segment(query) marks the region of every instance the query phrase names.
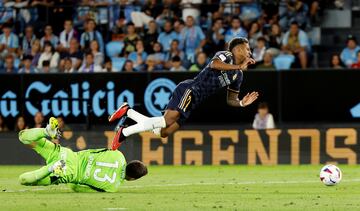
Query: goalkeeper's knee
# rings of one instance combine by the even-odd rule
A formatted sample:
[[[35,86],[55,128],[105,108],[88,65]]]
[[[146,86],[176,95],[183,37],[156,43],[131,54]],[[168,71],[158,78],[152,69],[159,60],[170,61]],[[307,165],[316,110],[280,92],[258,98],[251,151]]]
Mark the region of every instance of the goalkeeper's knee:
[[[23,129],[25,130],[21,130],[18,135],[20,142],[22,142],[24,144],[31,144],[32,142],[28,140],[27,141],[24,137],[24,133],[25,133],[27,129]]]
[[[29,185],[31,184],[27,181],[27,177],[25,176],[25,172],[23,175],[22,173],[19,177],[19,181],[21,185]]]

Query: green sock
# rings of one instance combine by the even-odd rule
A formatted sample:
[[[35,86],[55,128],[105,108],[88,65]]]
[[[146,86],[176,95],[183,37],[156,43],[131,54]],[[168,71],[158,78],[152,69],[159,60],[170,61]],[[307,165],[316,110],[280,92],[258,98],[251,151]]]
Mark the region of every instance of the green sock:
[[[23,174],[19,176],[19,180],[22,185],[49,185],[51,184],[50,177],[47,177],[50,175],[49,168],[50,165],[46,165],[48,166],[43,166],[42,168],[29,172],[23,173]]]
[[[45,137],[46,137],[45,130],[44,128],[33,128],[31,129],[27,129],[20,131],[19,135],[19,139],[22,143],[26,144],[30,144],[34,142],[36,142],[40,140]]]

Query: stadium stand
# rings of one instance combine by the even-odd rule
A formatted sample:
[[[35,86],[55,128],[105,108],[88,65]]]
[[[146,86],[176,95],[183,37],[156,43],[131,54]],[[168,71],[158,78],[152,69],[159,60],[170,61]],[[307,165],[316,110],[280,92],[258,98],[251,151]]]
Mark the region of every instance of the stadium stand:
[[[92,52],[97,69],[105,70],[105,61],[113,62],[111,70],[115,72],[122,71],[126,60],[132,60],[135,72],[150,69],[157,71],[169,71],[172,67],[172,58],[178,55],[181,59],[181,65],[187,69],[196,64],[196,57],[201,51],[210,57],[217,51],[226,47],[225,42],[235,36],[248,36],[252,48],[256,50],[255,54],[259,69],[262,65],[265,49],[270,54],[276,69],[305,68],[309,67],[322,68],[330,67],[329,60],[334,53],[340,54],[348,40],[355,40],[360,31],[354,26],[360,21],[359,1],[321,1],[311,0],[307,1],[291,0],[269,1],[262,0],[216,1],[184,0],[180,1],[164,0],[134,1],[120,0],[95,1],[81,0],[74,7],[74,2],[69,0],[60,2],[54,1],[43,0],[39,1],[4,1],[0,3],[0,27],[2,32],[0,39],[1,72],[16,73],[23,69],[24,63],[32,55],[31,72],[42,72],[42,61],[50,60],[50,72],[66,72],[64,62],[71,57],[73,73],[86,64],[85,54]],[[348,67],[357,62],[357,46],[349,54],[353,53],[354,60],[351,64],[345,61]],[[265,48],[259,50],[256,42],[265,40]],[[290,30],[291,23],[297,23],[299,30]],[[155,63],[155,68],[146,67],[153,59]],[[334,19],[334,15],[345,17],[342,19]],[[171,45],[178,45],[175,50]],[[139,39],[142,43],[136,44]]]

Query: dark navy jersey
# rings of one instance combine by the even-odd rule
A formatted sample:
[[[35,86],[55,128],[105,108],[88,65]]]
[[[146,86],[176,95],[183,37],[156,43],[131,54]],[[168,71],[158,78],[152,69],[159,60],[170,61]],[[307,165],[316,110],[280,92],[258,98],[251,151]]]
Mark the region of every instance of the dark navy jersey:
[[[193,102],[196,106],[200,104],[203,100],[212,95],[221,89],[221,88],[226,87],[231,91],[235,92],[239,92],[240,88],[243,78],[243,74],[241,70],[223,71],[218,70],[210,68],[211,61],[210,63],[193,79],[185,81],[188,83],[194,97],[194,102]],[[229,64],[233,64],[234,60],[232,53],[228,51],[221,51],[216,53],[212,60],[218,59],[225,63]]]

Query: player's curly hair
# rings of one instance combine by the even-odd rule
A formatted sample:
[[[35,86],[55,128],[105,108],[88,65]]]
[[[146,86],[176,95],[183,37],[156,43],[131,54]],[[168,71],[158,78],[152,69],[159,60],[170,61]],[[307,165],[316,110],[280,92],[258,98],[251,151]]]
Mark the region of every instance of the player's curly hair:
[[[234,37],[236,38],[231,39],[228,44],[228,51],[230,51],[231,52],[233,48],[234,48],[238,45],[246,43],[249,43],[248,39],[244,37]]]
[[[126,176],[130,177],[131,178],[136,179],[140,178],[148,173],[147,168],[141,161],[137,160],[133,160],[128,163],[126,167]]]

